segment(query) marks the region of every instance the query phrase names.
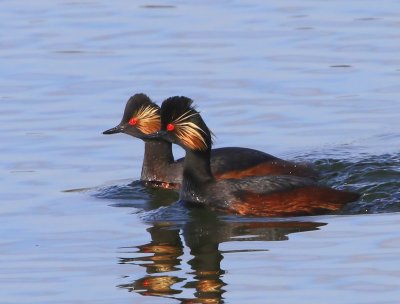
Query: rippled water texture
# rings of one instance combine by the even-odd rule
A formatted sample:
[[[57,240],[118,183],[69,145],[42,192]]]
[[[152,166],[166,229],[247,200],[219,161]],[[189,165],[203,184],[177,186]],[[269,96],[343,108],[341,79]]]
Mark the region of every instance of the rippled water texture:
[[[400,204],[400,95],[400,3],[396,1],[175,1],[164,2],[128,1],[43,1],[0,1],[0,63],[1,168],[0,243],[0,300],[4,304],[39,303],[288,303],[398,304],[400,292],[400,235],[398,231]],[[158,102],[171,95],[186,95],[194,99],[205,120],[217,136],[216,146],[244,146],[259,149],[283,158],[313,163],[321,173],[321,181],[336,188],[363,192],[362,200],[348,205],[336,215],[279,219],[229,216],[200,209],[189,209],[176,202],[177,193],[144,189],[139,182],[144,143],[124,135],[102,136],[101,132],[118,124],[128,96],[143,91]],[[175,154],[182,157],[183,152],[177,148]]]

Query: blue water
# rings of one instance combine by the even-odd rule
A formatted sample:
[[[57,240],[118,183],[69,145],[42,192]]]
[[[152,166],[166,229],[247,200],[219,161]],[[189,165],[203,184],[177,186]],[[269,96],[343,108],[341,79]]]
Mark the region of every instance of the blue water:
[[[397,227],[400,220],[400,166],[399,37],[400,3],[394,0],[374,1],[223,1],[169,2],[78,0],[42,1],[0,1],[0,116],[2,120],[0,176],[0,300],[4,304],[43,303],[329,303],[398,303],[400,286],[400,238]],[[143,143],[126,135],[102,136],[101,132],[118,124],[127,99],[136,92],[145,92],[158,103],[171,95],[185,95],[194,99],[206,122],[217,136],[215,146],[244,146],[259,149],[286,159],[310,162],[321,172],[322,182],[339,189],[351,189],[363,193],[362,199],[347,206],[336,215],[279,219],[237,217],[181,206],[174,192],[148,190],[138,185],[143,154]],[[175,148],[176,157],[184,156],[182,150]]]

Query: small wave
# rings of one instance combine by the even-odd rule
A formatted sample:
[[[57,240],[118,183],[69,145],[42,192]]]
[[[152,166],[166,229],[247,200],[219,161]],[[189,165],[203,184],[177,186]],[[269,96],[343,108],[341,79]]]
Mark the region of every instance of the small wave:
[[[142,221],[149,223],[166,222],[173,223],[173,227],[179,227],[184,224],[191,219],[191,210],[185,207],[179,200],[167,206],[162,206],[156,209],[146,211],[140,214]]]
[[[121,200],[144,199],[148,199],[149,195],[148,190],[142,185],[140,181],[135,181],[129,184],[106,185],[108,186],[99,187],[94,190],[92,196],[103,199],[116,199]]]
[[[135,181],[128,184],[118,184],[110,185],[94,188],[90,191],[92,196],[101,199],[109,200],[111,206],[116,207],[139,208],[145,210],[151,210],[163,206],[169,205],[177,200],[178,196],[176,192],[170,190],[158,189],[150,189],[144,186],[141,181]]]
[[[359,201],[349,204],[342,210],[343,214],[377,213],[390,212],[400,212],[400,154],[384,154],[382,155],[365,155],[356,159],[343,159],[327,158],[316,160],[314,163],[317,169],[321,174],[321,183],[326,184],[335,188],[339,189],[355,191],[361,193],[362,197]]]

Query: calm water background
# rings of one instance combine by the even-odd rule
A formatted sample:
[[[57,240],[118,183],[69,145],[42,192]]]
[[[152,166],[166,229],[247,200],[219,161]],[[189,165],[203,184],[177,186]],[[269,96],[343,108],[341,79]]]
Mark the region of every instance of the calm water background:
[[[400,1],[168,1],[41,1],[0,1],[0,115],[1,119],[0,292],[1,303],[220,303],[398,303],[400,296],[400,236],[399,232],[400,210],[400,118]],[[195,100],[206,121],[217,136],[216,146],[244,146],[256,148],[285,158],[313,162],[321,172],[324,182],[338,188],[353,189],[364,193],[362,200],[349,206],[338,215],[282,219],[250,218],[226,216],[202,210],[189,210],[173,203],[177,195],[167,192],[148,191],[133,181],[140,177],[143,143],[126,135],[102,136],[100,132],[119,123],[126,100],[135,92],[145,92],[158,102],[171,95],[187,95]],[[183,156],[178,148],[175,155]]]

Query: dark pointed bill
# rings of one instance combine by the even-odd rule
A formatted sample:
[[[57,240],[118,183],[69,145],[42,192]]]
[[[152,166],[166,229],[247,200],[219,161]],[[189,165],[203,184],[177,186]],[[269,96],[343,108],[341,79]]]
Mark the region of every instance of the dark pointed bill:
[[[124,128],[119,125],[115,127],[107,130],[102,133],[105,134],[107,135],[110,134],[114,134],[123,132]]]

